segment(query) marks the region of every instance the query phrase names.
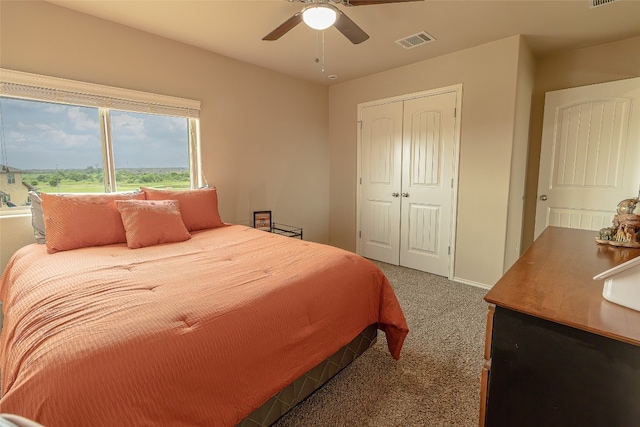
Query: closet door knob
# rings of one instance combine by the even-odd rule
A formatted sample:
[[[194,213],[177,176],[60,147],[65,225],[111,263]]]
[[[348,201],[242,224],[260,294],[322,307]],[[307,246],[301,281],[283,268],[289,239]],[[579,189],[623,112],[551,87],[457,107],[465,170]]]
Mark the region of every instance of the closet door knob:
[[[399,195],[399,193],[397,192],[393,192],[392,195],[392,197],[398,197]]]
[[[402,197],[409,197],[409,194],[407,192],[403,192],[402,195]]]

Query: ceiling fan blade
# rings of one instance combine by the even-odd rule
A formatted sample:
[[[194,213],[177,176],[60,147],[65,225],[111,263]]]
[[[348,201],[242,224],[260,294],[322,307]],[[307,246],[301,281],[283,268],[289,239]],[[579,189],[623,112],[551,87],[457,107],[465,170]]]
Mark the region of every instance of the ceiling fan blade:
[[[344,4],[346,5],[344,6],[354,6],[371,5],[382,4],[397,3],[406,2],[425,1],[423,0],[350,0]]]
[[[337,29],[354,44],[358,44],[367,40],[369,37],[356,23],[349,18],[343,12],[339,12],[339,16],[333,26]]]
[[[302,22],[302,13],[298,12],[291,17],[271,32],[265,36],[262,40],[271,41],[277,40],[301,22]]]

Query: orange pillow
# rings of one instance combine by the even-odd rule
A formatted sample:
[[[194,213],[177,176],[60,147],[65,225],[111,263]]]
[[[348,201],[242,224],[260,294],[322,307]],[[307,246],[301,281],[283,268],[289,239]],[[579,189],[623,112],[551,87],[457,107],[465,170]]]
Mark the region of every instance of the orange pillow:
[[[218,227],[223,226],[218,209],[218,201],[216,188],[205,188],[193,190],[165,190],[146,187],[141,187],[141,191],[145,194],[147,200],[176,200],[179,202],[182,219],[186,227],[190,232],[193,231]]]
[[[144,199],[144,194],[137,192],[133,193],[79,194],[53,194],[41,193],[43,215],[45,226],[47,252],[51,254],[55,252],[85,247],[106,245],[126,242],[126,237],[120,214],[114,203],[115,200]]]
[[[115,202],[117,208],[120,213],[126,233],[126,239],[128,247],[133,249],[145,247],[163,243],[181,242],[192,238],[184,224],[180,212],[179,202],[175,200],[152,201],[142,200],[122,200]]]

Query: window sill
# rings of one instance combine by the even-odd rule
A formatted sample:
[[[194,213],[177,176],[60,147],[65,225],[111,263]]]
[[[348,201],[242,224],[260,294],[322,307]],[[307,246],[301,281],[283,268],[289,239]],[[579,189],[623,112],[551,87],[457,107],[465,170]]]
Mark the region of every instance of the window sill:
[[[31,211],[30,207],[24,207],[8,208],[2,207],[4,208],[0,208],[0,218],[7,217],[22,217],[31,216]]]

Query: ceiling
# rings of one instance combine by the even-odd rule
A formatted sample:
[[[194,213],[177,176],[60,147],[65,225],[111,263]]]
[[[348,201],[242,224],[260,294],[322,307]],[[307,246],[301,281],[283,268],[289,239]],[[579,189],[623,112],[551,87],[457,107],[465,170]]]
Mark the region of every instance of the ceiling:
[[[592,0],[428,0],[404,3],[338,7],[371,37],[364,42],[355,46],[334,27],[319,33],[301,23],[276,41],[262,41],[263,37],[305,6],[299,1],[275,0],[162,0],[47,0],[58,5],[211,51],[216,53],[317,83],[329,85],[413,63],[518,34],[523,35],[538,58],[555,53],[633,37],[640,36],[640,0],[619,0],[593,8],[589,6]],[[394,41],[424,31],[437,40],[410,49],[403,48]]]

